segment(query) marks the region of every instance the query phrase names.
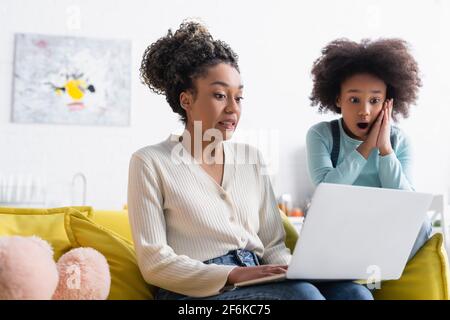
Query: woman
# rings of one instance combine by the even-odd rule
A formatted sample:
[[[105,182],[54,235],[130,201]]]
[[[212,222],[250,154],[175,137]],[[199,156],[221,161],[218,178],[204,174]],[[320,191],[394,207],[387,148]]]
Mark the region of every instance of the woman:
[[[213,39],[204,26],[187,21],[174,34],[169,33],[148,47],[144,54],[141,69],[142,80],[154,92],[164,94],[172,110],[179,115],[186,127],[183,136],[172,136],[162,143],[143,148],[134,153],[130,163],[128,201],[131,227],[139,266],[145,280],[159,288],[156,299],[325,299],[372,299],[370,292],[364,287],[352,282],[338,282],[315,285],[302,281],[289,281],[227,290],[238,282],[285,273],[291,256],[284,243],[285,235],[280,216],[268,176],[263,174],[263,163],[259,153],[247,145],[222,143],[231,137],[239,122],[243,89],[236,55],[226,43]]]

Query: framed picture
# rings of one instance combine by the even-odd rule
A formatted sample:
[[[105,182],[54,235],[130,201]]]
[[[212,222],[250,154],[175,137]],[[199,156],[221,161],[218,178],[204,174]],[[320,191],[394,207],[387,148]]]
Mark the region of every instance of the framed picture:
[[[15,34],[15,43],[14,79],[12,121],[19,123],[35,123],[89,125],[122,126],[129,126],[130,116],[131,41],[127,40],[102,39],[32,34]]]

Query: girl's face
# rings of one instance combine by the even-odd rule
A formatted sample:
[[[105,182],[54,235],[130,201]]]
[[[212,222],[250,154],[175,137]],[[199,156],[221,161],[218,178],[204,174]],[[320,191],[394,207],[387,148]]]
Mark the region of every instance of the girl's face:
[[[201,121],[202,125],[202,134],[209,129],[216,129],[220,131],[224,140],[231,138],[239,122],[241,111],[241,104],[243,87],[239,72],[232,66],[226,63],[221,63],[210,68],[205,76],[196,78],[194,82],[196,90],[195,94],[190,92],[183,92],[180,96],[180,101],[187,114],[187,128],[194,129],[194,121]]]
[[[386,99],[386,84],[380,79],[370,74],[363,73],[351,76],[341,83],[341,90],[336,102],[336,104],[341,110],[344,124],[344,128],[347,134],[354,138],[361,140],[365,140],[373,124],[377,118],[382,108],[383,103]]]

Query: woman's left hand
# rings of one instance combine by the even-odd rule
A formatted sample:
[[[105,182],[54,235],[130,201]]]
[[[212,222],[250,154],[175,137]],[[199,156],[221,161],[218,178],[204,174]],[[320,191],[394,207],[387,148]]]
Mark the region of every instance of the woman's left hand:
[[[393,152],[392,146],[390,140],[390,125],[393,106],[393,99],[388,99],[384,104],[383,108],[381,112],[384,112],[384,116],[382,122],[379,134],[377,141],[377,147],[381,156],[385,156]]]

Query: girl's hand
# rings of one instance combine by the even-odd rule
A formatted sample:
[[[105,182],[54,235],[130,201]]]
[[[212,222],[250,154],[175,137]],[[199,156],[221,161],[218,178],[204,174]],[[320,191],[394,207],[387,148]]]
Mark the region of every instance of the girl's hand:
[[[357,150],[366,160],[369,157],[372,150],[377,147],[377,143],[378,141],[382,123],[384,116],[384,106],[382,110],[379,114],[375,122],[373,123],[371,128],[366,138],[363,143],[361,143],[357,149]]]
[[[233,284],[244,281],[256,279],[278,274],[282,274],[286,273],[288,265],[260,265],[262,266],[240,267],[236,267],[229,273],[228,278],[227,284]]]
[[[393,106],[393,99],[388,99],[384,104],[383,108],[381,112],[384,114],[376,146],[379,150],[381,156],[387,155],[393,152],[390,140],[390,129],[391,118]]]

